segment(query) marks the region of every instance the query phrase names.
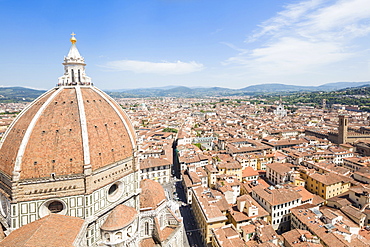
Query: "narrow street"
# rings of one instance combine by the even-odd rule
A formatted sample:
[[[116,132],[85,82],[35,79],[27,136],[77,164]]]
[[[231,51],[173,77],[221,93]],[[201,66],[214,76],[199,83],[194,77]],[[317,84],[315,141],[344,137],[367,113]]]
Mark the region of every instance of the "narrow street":
[[[192,247],[203,247],[203,241],[201,235],[200,230],[196,223],[192,210],[191,205],[187,205],[186,202],[186,198],[184,190],[182,186],[181,181],[177,181],[179,182],[176,182],[176,190],[178,197],[183,204],[183,205],[185,205],[180,207],[180,212],[183,218],[184,224],[184,226],[189,244]]]
[[[186,198],[185,193],[182,186],[181,181],[177,180],[178,179],[171,178],[169,183],[162,185],[165,191],[170,200],[178,201],[180,208],[180,212],[183,219],[184,227],[186,236],[183,247],[203,247],[203,243],[201,235],[200,230],[197,225],[194,217],[192,212],[191,205],[186,204]]]
[[[164,186],[165,190],[167,190],[169,195],[170,199],[176,199],[181,204],[180,209],[181,216],[183,217],[183,221],[184,225],[187,242],[184,246],[195,247],[204,247],[203,242],[200,230],[197,225],[194,216],[192,212],[191,205],[188,205],[187,202],[185,192],[180,179],[180,169],[176,149],[178,143],[174,142],[173,147],[173,160],[174,168],[173,175],[176,175],[170,179],[170,183]]]

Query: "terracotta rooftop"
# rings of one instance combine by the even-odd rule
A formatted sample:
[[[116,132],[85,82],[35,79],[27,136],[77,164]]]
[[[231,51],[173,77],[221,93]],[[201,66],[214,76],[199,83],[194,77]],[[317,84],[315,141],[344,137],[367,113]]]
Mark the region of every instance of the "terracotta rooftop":
[[[160,204],[162,202],[166,199],[164,191],[162,185],[155,181],[149,179],[145,179],[141,181],[140,180],[140,184],[142,191],[140,195],[140,208],[142,209],[146,209],[150,208],[153,209],[157,208]]]
[[[241,246],[239,247],[245,246],[244,241],[239,237],[239,233],[237,232],[235,228],[230,225],[219,228],[217,228],[213,230],[216,241],[221,244],[222,247],[230,247]]]
[[[294,229],[289,231],[282,234],[282,235],[287,243],[291,246],[298,247],[319,247],[323,246],[320,242],[318,238],[313,236],[309,231],[305,230],[298,229]],[[304,241],[302,238],[303,235],[305,240],[307,240],[308,241]]]
[[[12,177],[14,169],[20,169],[20,179],[28,179],[46,177],[50,177],[52,172],[57,175],[83,174],[83,164],[91,164],[93,171],[132,156],[133,145],[135,145],[135,133],[131,123],[126,114],[118,104],[106,94],[94,87],[62,87],[52,89],[37,99],[21,112],[9,128],[0,144],[0,170]],[[82,106],[85,111],[80,111]],[[88,142],[83,145],[83,140]]]
[[[243,178],[253,176],[258,176],[259,174],[258,172],[251,167],[245,167],[242,171],[242,176]]]
[[[153,238],[148,238],[146,239],[141,240],[140,245],[139,243],[139,247],[151,247],[160,246],[156,244]]]
[[[326,185],[330,185],[342,182],[348,182],[351,180],[345,177],[332,173],[323,173],[325,174],[319,173],[314,173],[308,176]]]
[[[272,170],[281,175],[285,175],[287,173],[292,170],[293,166],[292,164],[288,163],[270,163],[272,164],[268,164],[265,166]]]
[[[252,190],[258,195],[270,204],[273,205],[277,205],[293,201],[302,198],[302,196],[296,191],[292,189],[281,188],[277,189],[269,189],[260,184],[257,185],[253,187],[252,186]]]
[[[123,228],[129,224],[137,217],[137,213],[136,209],[122,204],[116,206],[107,218],[103,225],[101,227],[102,230],[111,231],[118,230]]]
[[[66,246],[74,246],[73,243],[78,235],[84,223],[84,220],[76,217],[67,216],[56,214],[51,214],[40,219],[23,226],[15,230],[8,235],[4,240],[0,242],[0,246],[13,247],[28,247],[41,246],[45,247]]]
[[[160,158],[155,158],[151,157],[140,161],[140,169],[144,169],[149,168],[163,166],[170,166],[172,163],[166,159]]]

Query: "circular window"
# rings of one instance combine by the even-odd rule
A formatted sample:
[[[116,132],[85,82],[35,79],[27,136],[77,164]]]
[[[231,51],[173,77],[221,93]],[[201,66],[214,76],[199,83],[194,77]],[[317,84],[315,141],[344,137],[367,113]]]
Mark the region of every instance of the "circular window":
[[[0,194],[0,205],[1,203],[0,211],[3,216],[3,217],[7,217],[9,213],[10,205],[8,199],[2,194]]]
[[[63,204],[59,201],[54,201],[50,203],[48,207],[49,211],[52,213],[58,213],[62,211],[64,207],[63,208]]]
[[[109,188],[108,193],[111,197],[114,193],[116,193],[118,189],[118,185],[116,184],[114,184]]]
[[[40,218],[50,214],[51,213],[55,213],[65,215],[67,214],[67,206],[62,200],[54,199],[55,200],[51,200],[47,201],[40,206],[39,210],[39,214]]]
[[[114,202],[121,198],[122,194],[123,195],[124,190],[123,186],[124,187],[122,182],[116,182],[109,187],[108,192],[107,198],[109,202]]]

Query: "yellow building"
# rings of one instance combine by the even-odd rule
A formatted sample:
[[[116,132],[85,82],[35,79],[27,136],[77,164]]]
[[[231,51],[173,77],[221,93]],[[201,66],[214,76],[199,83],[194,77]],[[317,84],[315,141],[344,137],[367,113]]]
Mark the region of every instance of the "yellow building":
[[[260,170],[266,170],[266,165],[272,163],[274,158],[274,155],[272,154],[267,154],[265,155],[256,155],[257,161],[257,169]]]
[[[219,173],[219,171],[211,164],[204,166],[204,170],[205,170],[208,176],[208,187],[213,188],[214,188],[215,185],[217,181],[216,177]]]
[[[301,176],[306,182],[306,189],[312,193],[316,194],[320,196],[325,200],[332,197],[336,196],[349,190],[351,184],[349,178],[332,173],[321,173],[315,172],[311,173],[310,171],[305,170],[301,172]]]
[[[239,181],[242,181],[242,166],[237,162],[221,162],[223,163],[219,163],[217,166],[218,169],[220,174],[233,175],[235,175]]]
[[[199,228],[204,241],[204,246],[206,246],[212,242],[212,234],[211,229],[218,228],[224,226],[227,221],[226,213],[229,206],[227,202],[221,192],[215,190],[198,187],[193,189],[193,196],[192,205],[193,213]]]

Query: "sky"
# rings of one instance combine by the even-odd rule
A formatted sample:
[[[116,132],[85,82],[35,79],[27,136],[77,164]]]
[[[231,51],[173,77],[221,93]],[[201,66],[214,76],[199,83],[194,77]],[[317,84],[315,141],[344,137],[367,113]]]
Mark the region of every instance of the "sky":
[[[71,44],[69,40],[72,32],[76,33],[77,46],[86,63],[86,74],[92,78],[94,85],[102,89],[121,89],[172,86],[241,88],[256,84],[279,83],[294,85],[320,85],[333,82],[355,82],[370,81],[370,0],[364,0],[197,0],[58,0],[0,0],[0,86],[23,86],[42,89],[49,89],[55,86],[59,78],[63,73],[63,59],[68,53]]]

